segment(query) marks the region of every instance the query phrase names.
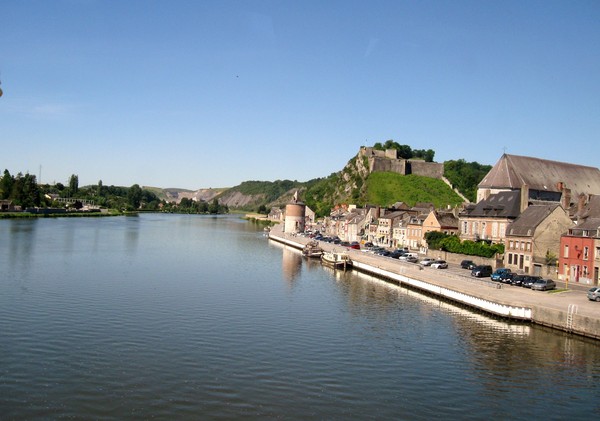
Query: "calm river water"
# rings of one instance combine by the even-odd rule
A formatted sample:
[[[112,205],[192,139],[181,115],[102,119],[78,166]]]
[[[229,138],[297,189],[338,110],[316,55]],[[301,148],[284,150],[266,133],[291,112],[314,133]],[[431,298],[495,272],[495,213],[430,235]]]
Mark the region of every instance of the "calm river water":
[[[137,217],[69,218],[0,221],[0,419],[298,419],[394,419],[588,419],[600,417],[600,343],[533,326],[496,320],[355,272],[336,272],[302,259],[298,252],[265,239],[261,228],[233,216],[214,217],[148,214]]]

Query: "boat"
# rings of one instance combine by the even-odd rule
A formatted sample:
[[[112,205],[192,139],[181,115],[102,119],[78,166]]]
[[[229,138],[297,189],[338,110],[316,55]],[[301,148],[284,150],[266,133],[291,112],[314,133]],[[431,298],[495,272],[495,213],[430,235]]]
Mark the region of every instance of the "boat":
[[[352,261],[349,256],[347,252],[336,252],[335,250],[331,252],[324,252],[321,258],[322,263],[331,266],[335,268],[341,268],[345,269],[352,266]]]
[[[324,252],[324,251],[320,246],[318,242],[319,241],[311,241],[305,245],[302,251],[303,256],[311,258],[312,257],[313,257],[317,258],[322,256]]]

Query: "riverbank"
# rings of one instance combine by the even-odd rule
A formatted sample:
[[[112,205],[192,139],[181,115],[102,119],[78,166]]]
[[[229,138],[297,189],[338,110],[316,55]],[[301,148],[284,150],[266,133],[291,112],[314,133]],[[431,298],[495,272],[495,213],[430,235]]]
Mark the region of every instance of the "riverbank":
[[[543,292],[497,283],[487,279],[472,278],[466,271],[459,273],[447,270],[439,270],[355,250],[348,249],[355,269],[381,278],[394,284],[412,287],[498,317],[526,321],[595,339],[600,339],[600,303],[589,301],[584,290],[578,289],[571,289],[558,292]],[[269,234],[269,238],[297,249],[302,249],[309,239],[284,233],[276,226]],[[341,248],[332,244],[321,242],[321,246],[327,251]]]
[[[126,216],[137,215],[139,212],[124,212],[115,210],[89,211],[67,211],[65,210],[57,211],[53,209],[48,210],[41,208],[36,212],[30,212],[26,211],[20,212],[0,212],[0,219],[17,219],[40,218],[53,218],[76,217],[95,217],[118,216]]]

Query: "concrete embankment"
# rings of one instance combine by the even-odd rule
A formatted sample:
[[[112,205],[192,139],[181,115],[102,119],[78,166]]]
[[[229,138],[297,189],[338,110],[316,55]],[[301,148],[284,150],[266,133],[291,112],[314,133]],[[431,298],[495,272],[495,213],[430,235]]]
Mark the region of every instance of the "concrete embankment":
[[[459,269],[441,270],[434,269],[356,250],[348,249],[355,269],[381,278],[399,285],[409,286],[499,317],[528,321],[591,338],[600,339],[600,303],[588,301],[585,291],[577,290],[568,290],[557,293],[534,291],[524,288],[500,284],[487,279],[478,279],[470,277],[468,272]],[[269,238],[297,249],[302,249],[309,239],[282,233],[276,226],[270,233]],[[341,249],[342,247],[322,242],[321,246],[326,250]]]

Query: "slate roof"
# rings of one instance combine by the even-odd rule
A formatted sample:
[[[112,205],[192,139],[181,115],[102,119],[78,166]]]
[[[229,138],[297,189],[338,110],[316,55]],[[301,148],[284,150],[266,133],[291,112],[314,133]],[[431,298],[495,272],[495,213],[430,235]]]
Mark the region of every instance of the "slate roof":
[[[521,196],[519,191],[504,191],[492,195],[474,205],[468,206],[462,215],[472,217],[486,217],[513,218],[519,217],[520,211],[520,202]]]
[[[590,218],[572,227],[569,231],[569,235],[577,236],[581,236],[594,237],[600,236],[600,218]],[[584,232],[588,234],[584,236]]]
[[[577,216],[581,219],[592,218],[600,218],[600,195],[590,195],[588,202],[583,208],[580,212],[577,212]]]
[[[549,216],[561,204],[555,203],[550,203],[546,204],[538,204],[530,206],[522,212],[520,216],[509,225],[506,230],[507,236],[533,236],[534,233],[537,226]]]
[[[458,229],[459,223],[458,219],[453,213],[449,212],[436,212],[435,214],[439,224],[440,224],[440,227],[445,228],[451,228]]]
[[[580,194],[600,194],[600,172],[598,168],[517,155],[503,154],[501,158],[479,184],[477,188],[516,189],[520,189],[522,185],[527,185],[530,190],[535,190],[555,192],[560,192],[559,183],[564,183],[565,187],[571,190],[572,198]]]
[[[404,211],[394,211],[396,212],[385,213],[382,217],[381,215],[379,219],[389,219],[394,220],[394,219],[402,217],[406,212]]]

